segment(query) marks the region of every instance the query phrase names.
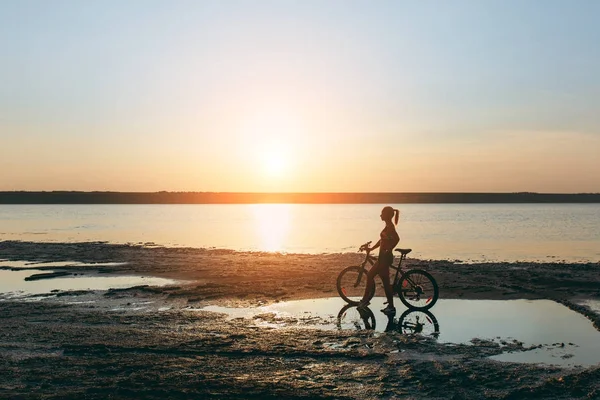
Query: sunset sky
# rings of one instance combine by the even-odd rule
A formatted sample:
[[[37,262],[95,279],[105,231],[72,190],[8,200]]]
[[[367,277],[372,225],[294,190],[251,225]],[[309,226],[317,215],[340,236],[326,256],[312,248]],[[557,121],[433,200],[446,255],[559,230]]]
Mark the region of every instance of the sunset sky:
[[[349,0],[257,1],[154,1],[150,0],[56,1],[2,0],[0,10],[0,190],[228,191],[455,192],[600,192],[600,1],[511,1],[355,1]]]

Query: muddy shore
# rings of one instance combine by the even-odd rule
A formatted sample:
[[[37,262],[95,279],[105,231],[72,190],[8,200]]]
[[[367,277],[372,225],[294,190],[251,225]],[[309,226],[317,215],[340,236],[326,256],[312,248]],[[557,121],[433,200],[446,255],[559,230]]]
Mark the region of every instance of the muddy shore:
[[[104,292],[58,293],[38,301],[14,300],[0,302],[0,398],[372,398],[600,398],[600,367],[567,369],[555,367],[495,362],[486,357],[505,351],[500,344],[482,341],[466,345],[444,345],[428,338],[406,336],[394,331],[378,334],[368,331],[324,331],[312,329],[257,328],[250,319],[228,319],[221,315],[196,310],[206,304],[253,305],[296,299],[336,296],[335,277],[344,266],[360,264],[361,254],[294,254],[248,253],[214,249],[168,248],[149,245],[115,245],[103,243],[41,243],[0,241],[0,259],[46,262],[65,261],[124,264],[93,267],[99,273],[149,275],[182,280],[179,285],[161,288],[145,287]],[[441,298],[485,299],[552,299],[577,310],[600,327],[600,318],[592,310],[574,304],[575,299],[600,299],[600,265],[596,263],[463,263],[456,260],[409,260],[409,264],[429,270],[439,282]],[[171,306],[167,309],[141,313],[126,306],[144,299]],[[48,271],[84,273],[83,267],[47,267]],[[86,300],[93,297],[95,302],[64,303],[61,298]],[[112,302],[120,304],[119,311],[101,305]]]

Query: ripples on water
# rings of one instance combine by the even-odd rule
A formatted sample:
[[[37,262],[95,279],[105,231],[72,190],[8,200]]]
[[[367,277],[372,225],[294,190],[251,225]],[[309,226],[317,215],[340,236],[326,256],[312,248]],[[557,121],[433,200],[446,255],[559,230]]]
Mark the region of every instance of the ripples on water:
[[[119,243],[143,243],[150,242],[170,246],[213,247],[240,250],[314,253],[355,251],[359,245],[369,240],[377,241],[382,225],[379,216],[381,205],[339,205],[258,204],[254,205],[0,205],[0,240],[57,241],[105,241]],[[401,246],[412,247],[415,258],[473,261],[585,261],[598,262],[600,258],[600,204],[401,204],[392,206],[401,209],[401,218],[397,229],[401,237]]]

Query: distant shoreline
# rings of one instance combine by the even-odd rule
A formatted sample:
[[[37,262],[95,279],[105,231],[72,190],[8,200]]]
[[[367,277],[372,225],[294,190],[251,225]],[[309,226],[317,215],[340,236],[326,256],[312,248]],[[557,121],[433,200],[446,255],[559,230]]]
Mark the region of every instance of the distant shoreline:
[[[98,192],[60,191],[43,192],[5,191],[0,193],[0,204],[247,204],[278,203],[307,204],[426,204],[529,203],[600,203],[600,193],[558,194],[525,192],[513,193],[415,193],[290,193],[194,192]]]

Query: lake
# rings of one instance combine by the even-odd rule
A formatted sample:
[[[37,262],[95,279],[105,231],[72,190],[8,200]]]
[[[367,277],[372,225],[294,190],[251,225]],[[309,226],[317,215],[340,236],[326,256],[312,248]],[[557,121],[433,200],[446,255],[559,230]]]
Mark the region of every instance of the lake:
[[[365,241],[376,241],[383,224],[379,218],[382,205],[374,204],[317,205],[311,204],[281,204],[187,205],[0,205],[0,240],[14,240],[56,242],[102,241],[116,243],[154,243],[158,245],[232,249],[246,251],[270,251],[304,253],[353,252]],[[400,247],[411,247],[416,258],[473,261],[543,261],[596,262],[600,261],[600,204],[402,204],[393,206],[401,211],[398,231],[401,238]]]

